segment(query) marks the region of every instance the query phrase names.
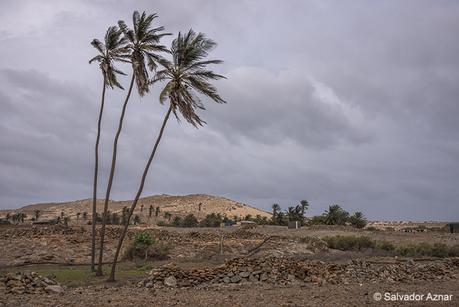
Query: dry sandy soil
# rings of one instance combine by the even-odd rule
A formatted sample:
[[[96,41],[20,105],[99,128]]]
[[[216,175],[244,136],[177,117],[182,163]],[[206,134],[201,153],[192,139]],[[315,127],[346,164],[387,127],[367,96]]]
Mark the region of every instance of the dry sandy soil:
[[[335,284],[325,283],[302,283],[286,285],[265,283],[243,284],[218,284],[204,285],[197,288],[146,288],[138,286],[138,282],[148,276],[148,270],[137,276],[111,284],[100,280],[77,286],[66,281],[60,282],[68,288],[61,294],[22,294],[0,293],[0,306],[217,306],[359,306],[363,305],[420,306],[459,306],[459,268],[452,268],[453,279],[445,280],[433,273],[430,280],[416,280],[409,282],[391,282]],[[345,263],[352,259],[387,261],[394,261],[394,257],[369,251],[355,252],[344,252],[326,249],[319,238],[328,235],[365,235],[377,240],[386,240],[399,244],[414,242],[441,242],[450,245],[459,244],[459,235],[433,232],[419,233],[389,232],[356,230],[349,228],[317,227],[289,230],[284,227],[264,226],[249,230],[237,228],[214,229],[196,228],[192,229],[178,228],[133,228],[130,233],[140,230],[149,232],[159,240],[171,244],[172,248],[169,260],[149,263],[152,268],[173,262],[182,267],[194,268],[214,267],[233,257],[245,255],[267,237],[274,235],[278,237],[260,248],[259,256],[299,257],[313,261],[321,260],[327,263]],[[0,272],[34,270],[47,263],[53,262],[65,264],[83,264],[89,262],[90,234],[90,226],[80,226],[67,229],[59,226],[27,226],[0,226]],[[376,302],[373,297],[375,292],[407,294],[415,293],[427,295],[428,293],[453,295],[452,300],[444,302],[422,301],[408,303],[404,302]],[[118,227],[109,227],[108,232],[106,260],[110,260],[119,231]],[[220,255],[220,237],[224,238],[223,255]]]
[[[107,287],[86,287],[69,289],[60,295],[24,295],[20,296],[8,294],[0,298],[0,306],[27,306],[264,306],[360,306],[364,305],[373,306],[458,306],[459,289],[457,283],[447,282],[417,282],[412,284],[390,284],[340,285],[330,285],[320,286],[312,284],[308,284],[301,286],[274,286],[268,285],[238,286],[213,289],[169,289],[153,290],[131,286]],[[441,294],[453,294],[453,301],[434,301],[399,302],[375,301],[373,297],[375,292],[382,293],[388,292],[392,293],[409,294],[413,293],[426,294],[430,293]]]

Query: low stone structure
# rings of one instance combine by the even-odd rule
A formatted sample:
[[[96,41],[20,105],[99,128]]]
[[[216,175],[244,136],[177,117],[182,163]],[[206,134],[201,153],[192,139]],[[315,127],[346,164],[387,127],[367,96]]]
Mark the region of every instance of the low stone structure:
[[[64,288],[57,282],[52,278],[47,277],[43,277],[38,274],[34,272],[29,272],[23,273],[17,272],[19,273],[8,273],[0,278],[0,290],[6,291],[8,293],[19,294],[23,294],[25,293],[30,294],[53,293],[60,293],[64,291]]]
[[[138,284],[142,287],[188,287],[202,285],[248,283],[255,283],[262,282],[275,284],[310,283],[352,284],[386,282],[402,282],[409,283],[418,280],[448,280],[457,278],[459,271],[459,258],[454,258],[432,261],[427,263],[410,261],[387,263],[382,263],[354,260],[345,264],[334,264],[317,261],[301,261],[291,258],[281,258],[272,257],[268,258],[258,258],[254,259],[240,258],[233,259],[218,267],[202,269],[183,269],[171,264],[152,270],[149,277]]]

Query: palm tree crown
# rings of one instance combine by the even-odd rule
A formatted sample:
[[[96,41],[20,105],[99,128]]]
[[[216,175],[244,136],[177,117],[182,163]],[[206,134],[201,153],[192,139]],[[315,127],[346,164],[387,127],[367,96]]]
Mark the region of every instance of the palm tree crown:
[[[108,28],[103,43],[97,39],[94,39],[91,43],[92,46],[98,50],[99,54],[92,58],[89,62],[90,64],[95,61],[99,63],[100,68],[104,77],[105,85],[112,87],[110,88],[118,87],[123,89],[117,79],[117,74],[125,75],[121,70],[116,69],[113,63],[114,61],[129,62],[128,59],[127,50],[125,47],[126,39],[122,35],[122,33],[116,25]]]
[[[127,42],[126,48],[131,52],[130,57],[130,61],[132,64],[133,72],[136,82],[139,94],[142,96],[149,91],[149,78],[145,63],[147,63],[149,69],[153,71],[157,68],[157,63],[161,58],[156,52],[169,52],[165,46],[159,44],[160,40],[163,36],[170,35],[170,33],[158,33],[164,30],[164,27],[151,28],[151,25],[154,19],[158,17],[157,14],[148,15],[144,12],[140,15],[138,11],[133,12],[133,29],[128,28],[124,21],[119,21],[118,24]]]
[[[178,120],[177,109],[185,119],[191,124],[196,127],[201,126],[205,123],[196,113],[196,108],[205,109],[203,105],[195,94],[200,93],[210,98],[217,103],[226,103],[219,95],[216,88],[207,81],[212,80],[217,80],[225,77],[206,69],[206,64],[219,64],[223,62],[219,60],[203,60],[216,45],[214,41],[205,37],[202,33],[196,34],[193,30],[189,30],[184,36],[179,32],[178,36],[172,43],[171,51],[173,58],[172,62],[165,59],[160,59],[160,63],[164,68],[156,73],[155,77],[152,82],[167,80],[167,82],[160,94],[160,102],[163,104],[168,98],[171,105],[172,111]]]

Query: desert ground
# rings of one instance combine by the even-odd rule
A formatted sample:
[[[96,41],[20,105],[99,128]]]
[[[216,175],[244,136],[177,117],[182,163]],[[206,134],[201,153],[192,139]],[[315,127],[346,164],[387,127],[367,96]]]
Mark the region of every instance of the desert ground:
[[[454,257],[441,258],[429,257],[403,257],[379,250],[367,249],[356,251],[331,250],[321,238],[326,236],[343,235],[365,236],[378,241],[386,241],[399,245],[415,242],[442,243],[452,246],[459,243],[459,235],[433,231],[413,233],[396,231],[357,230],[350,227],[314,226],[291,230],[286,227],[266,225],[248,229],[238,226],[219,228],[180,228],[143,225],[131,228],[129,234],[130,241],[136,232],[142,231],[150,234],[158,241],[170,245],[171,249],[166,260],[122,260],[116,283],[107,283],[104,277],[96,277],[89,272],[91,231],[88,225],[65,227],[61,225],[0,225],[0,275],[13,277],[18,272],[35,272],[40,276],[52,278],[62,287],[62,291],[45,291],[33,293],[20,285],[16,288],[13,282],[4,278],[0,286],[0,306],[217,306],[359,306],[364,305],[457,306],[459,293],[459,259]],[[424,300],[413,302],[374,300],[375,293],[438,295],[444,295],[440,301]],[[104,262],[110,262],[120,229],[116,226],[109,226]]]

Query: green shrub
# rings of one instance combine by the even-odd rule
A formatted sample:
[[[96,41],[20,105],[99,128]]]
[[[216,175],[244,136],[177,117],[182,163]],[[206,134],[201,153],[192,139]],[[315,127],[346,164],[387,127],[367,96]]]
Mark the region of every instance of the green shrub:
[[[449,256],[452,257],[459,257],[459,244],[455,244],[457,245],[450,246],[449,251]]]
[[[376,243],[376,248],[381,250],[388,251],[393,251],[395,250],[395,246],[390,242],[386,241],[381,241]]]
[[[156,242],[151,236],[151,235],[145,232],[139,232],[141,233],[136,233],[134,239],[130,245],[127,249],[125,253],[125,258],[132,260],[139,259],[145,259],[143,260],[151,259],[155,259],[162,260],[167,258],[169,254],[170,250],[170,246],[166,244],[160,242]]]
[[[321,215],[317,216],[313,216],[310,220],[309,223],[311,225],[321,225],[325,224],[325,216]]]
[[[220,225],[223,221],[223,219],[221,215],[219,214],[211,213],[206,216],[205,219],[200,222],[200,226],[203,227],[220,227]]]
[[[449,255],[450,249],[446,244],[440,243],[435,243],[432,248],[431,252],[431,256],[436,257],[441,257],[441,258],[450,256]]]
[[[413,257],[425,256],[430,257],[437,257],[441,258],[448,257],[454,257],[459,256],[459,245],[448,246],[448,245],[441,243],[434,243],[433,245],[425,242],[422,243],[405,245],[406,246],[400,246],[396,248],[396,252],[402,256]]]
[[[182,221],[181,217],[177,216],[175,216],[172,223],[173,226],[177,227],[181,226]]]
[[[149,233],[144,232],[140,232],[135,234],[134,244],[139,245],[151,246],[154,242],[154,240]]]
[[[322,238],[327,244],[329,248],[341,250],[345,251],[348,250],[360,250],[366,248],[374,248],[376,243],[369,238],[364,236],[359,237],[355,236],[341,236],[329,236]]]
[[[196,217],[192,214],[188,214],[183,220],[182,225],[184,227],[196,227],[198,225],[198,221]]]

